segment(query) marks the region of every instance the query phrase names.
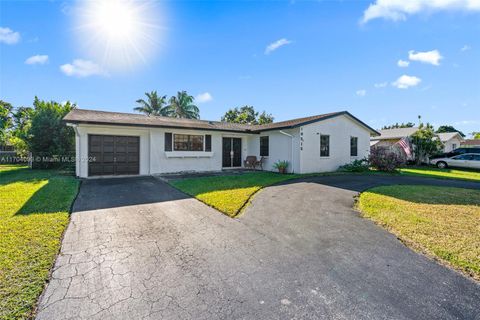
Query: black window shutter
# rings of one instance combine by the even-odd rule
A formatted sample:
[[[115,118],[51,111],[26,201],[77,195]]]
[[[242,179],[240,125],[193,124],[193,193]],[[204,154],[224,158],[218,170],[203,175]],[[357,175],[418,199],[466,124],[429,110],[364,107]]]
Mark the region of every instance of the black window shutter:
[[[170,133],[166,132],[165,135],[165,151],[172,151],[172,133]]]
[[[205,135],[205,150],[206,152],[210,152],[211,150],[211,135]]]

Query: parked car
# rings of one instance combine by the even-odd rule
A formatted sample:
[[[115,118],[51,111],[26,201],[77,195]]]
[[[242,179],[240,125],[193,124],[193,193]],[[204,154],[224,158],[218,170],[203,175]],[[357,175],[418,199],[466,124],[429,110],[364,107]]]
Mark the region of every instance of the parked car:
[[[451,151],[447,153],[443,153],[432,156],[431,159],[448,158],[467,153],[480,153],[480,148],[472,147],[474,148],[458,148]]]
[[[459,155],[453,157],[449,157],[434,159],[431,160],[430,163],[437,166],[438,168],[457,167],[475,169],[480,169],[480,153],[467,153]]]

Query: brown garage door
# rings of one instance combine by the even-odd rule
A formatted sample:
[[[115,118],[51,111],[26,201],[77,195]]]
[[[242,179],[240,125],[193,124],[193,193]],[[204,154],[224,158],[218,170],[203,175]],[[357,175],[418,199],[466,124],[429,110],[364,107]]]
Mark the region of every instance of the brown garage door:
[[[89,135],[89,176],[108,175],[130,175],[139,174],[139,137],[131,136],[92,135]]]

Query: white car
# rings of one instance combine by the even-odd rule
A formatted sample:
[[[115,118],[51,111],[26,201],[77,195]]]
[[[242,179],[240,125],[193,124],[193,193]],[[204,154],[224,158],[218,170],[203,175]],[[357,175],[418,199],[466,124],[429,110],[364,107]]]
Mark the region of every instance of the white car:
[[[459,155],[448,158],[443,158],[431,159],[430,163],[437,166],[438,168],[457,167],[475,169],[480,169],[480,153],[467,153]]]

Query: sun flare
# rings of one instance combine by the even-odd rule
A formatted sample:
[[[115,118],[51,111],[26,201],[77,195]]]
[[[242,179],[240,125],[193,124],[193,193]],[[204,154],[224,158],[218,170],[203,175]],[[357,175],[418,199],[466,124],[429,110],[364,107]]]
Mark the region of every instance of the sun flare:
[[[76,28],[81,38],[81,45],[90,55],[104,66],[110,69],[130,69],[140,63],[146,63],[157,50],[161,42],[163,28],[158,24],[161,20],[158,8],[152,1],[130,0],[99,0],[95,1],[80,1],[77,12]]]

